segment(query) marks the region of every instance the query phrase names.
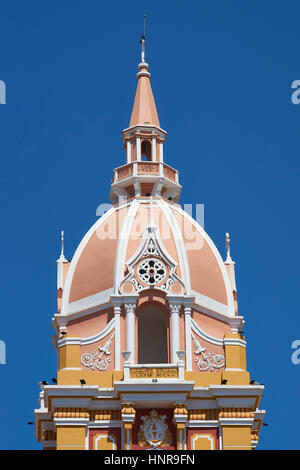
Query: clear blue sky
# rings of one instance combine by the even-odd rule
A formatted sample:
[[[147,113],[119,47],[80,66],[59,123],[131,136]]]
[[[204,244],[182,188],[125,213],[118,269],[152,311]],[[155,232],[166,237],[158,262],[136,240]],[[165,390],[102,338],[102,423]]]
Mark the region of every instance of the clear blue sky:
[[[56,309],[56,260],[59,255],[59,232],[65,230],[66,256],[71,258],[80,240],[96,219],[96,207],[107,201],[112,169],[124,163],[120,131],[128,126],[136,85],[136,75],[144,13],[148,14],[147,53],[161,126],[169,132],[165,149],[165,161],[179,170],[183,190],[181,203],[205,203],[205,228],[225,257],[225,232],[231,232],[232,257],[236,260],[239,308],[246,321],[247,356],[251,377],[267,385],[262,407],[267,410],[266,421],[270,426],[262,429],[259,449],[299,448],[299,387],[300,367],[291,363],[291,342],[300,338],[299,303],[299,198],[300,107],[291,103],[291,82],[300,78],[299,47],[299,1],[241,1],[187,2],[162,1],[142,2],[48,1],[1,1],[1,43],[0,78],[7,84],[7,105],[0,105],[1,205],[1,313],[0,338],[7,343],[7,365],[0,365],[0,449],[7,449],[40,448],[27,421],[32,421],[39,391],[38,380],[50,380],[56,373],[56,354],[51,342],[51,319]]]

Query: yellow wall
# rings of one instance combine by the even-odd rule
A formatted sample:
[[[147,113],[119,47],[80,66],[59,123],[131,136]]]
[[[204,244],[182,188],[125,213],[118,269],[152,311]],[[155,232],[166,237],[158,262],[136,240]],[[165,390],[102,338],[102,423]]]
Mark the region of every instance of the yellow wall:
[[[57,433],[57,450],[85,450],[85,442],[86,426],[64,426],[58,425],[56,429]]]
[[[63,346],[59,348],[59,368],[61,369],[67,367],[80,367],[80,345],[72,345],[68,344]]]
[[[228,426],[222,426],[223,446],[223,450],[251,450],[251,426]]]
[[[112,371],[114,372],[100,371],[70,370],[65,370],[63,369],[58,371],[57,375],[58,385],[80,385],[80,379],[84,379],[87,385],[97,385],[101,387],[109,388],[113,386],[114,381],[118,381],[123,380],[123,371]]]

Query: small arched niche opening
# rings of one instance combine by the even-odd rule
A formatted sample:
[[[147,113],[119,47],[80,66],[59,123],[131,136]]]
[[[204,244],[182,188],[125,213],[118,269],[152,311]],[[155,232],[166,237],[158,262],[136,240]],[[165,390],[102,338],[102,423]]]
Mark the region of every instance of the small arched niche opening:
[[[168,334],[167,317],[165,312],[159,308],[152,306],[142,308],[138,315],[138,364],[164,364],[168,363]]]
[[[141,160],[144,161],[150,161],[152,160],[151,149],[151,144],[148,140],[144,140],[141,144]]]

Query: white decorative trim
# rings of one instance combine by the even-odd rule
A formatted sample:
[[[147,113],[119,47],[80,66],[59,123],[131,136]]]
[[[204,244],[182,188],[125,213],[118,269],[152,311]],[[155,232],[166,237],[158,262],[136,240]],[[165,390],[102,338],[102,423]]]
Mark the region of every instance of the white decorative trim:
[[[98,449],[98,442],[101,439],[105,438],[111,441],[112,441],[113,445],[112,446],[112,450],[116,450],[117,449],[116,440],[114,436],[108,434],[108,433],[106,434],[99,434],[95,440],[95,450],[102,450],[100,449],[102,448]]]
[[[117,246],[116,256],[115,257],[114,280],[114,293],[118,294],[119,285],[123,276],[126,258],[127,246],[128,248],[129,235],[131,232],[135,217],[140,206],[140,203],[135,199],[130,206],[123,222],[121,231]]]
[[[224,341],[224,345],[235,346],[240,346],[244,348],[246,348],[246,341],[239,338],[226,338],[225,336]]]
[[[193,309],[212,318],[219,320],[229,325],[232,331],[232,332],[236,332],[244,326],[244,320],[243,316],[239,316],[231,317],[226,313],[219,311],[222,307],[226,307],[225,304],[219,304],[218,302],[211,300],[211,306],[216,305],[215,306],[217,310],[214,310],[206,308],[202,305],[199,305],[199,296],[202,295],[197,292],[193,290],[191,294],[195,296],[195,302],[193,306]],[[237,329],[237,331],[233,331],[233,327]],[[196,299],[198,295],[198,300]],[[213,304],[213,302],[217,303]],[[228,311],[228,309],[225,310]]]
[[[122,427],[123,424],[121,420],[95,420],[89,422],[89,428],[111,428]]]
[[[100,341],[106,337],[114,328],[115,324],[115,318],[112,318],[108,324],[104,327],[104,329],[92,336],[83,338],[79,337],[69,337],[67,336],[63,338],[58,340],[58,346],[61,347],[70,344],[74,345],[75,344],[83,346],[95,343],[96,342]]]
[[[92,336],[83,338],[81,340],[81,345],[86,345],[91,344],[97,341],[99,341],[106,337],[114,328],[115,324],[115,318],[112,318],[102,331]]]
[[[159,161],[162,162],[163,162],[163,144],[164,143],[160,142],[159,147],[159,155],[160,153],[159,157]]]
[[[71,418],[53,418],[53,420],[55,424],[55,426],[87,426],[88,422],[89,422],[89,418],[73,418],[69,417]]]
[[[217,398],[217,402],[219,407],[222,408],[254,408],[256,403],[257,397],[253,397],[247,396],[249,397],[231,397],[233,398],[225,397],[221,397]]]
[[[61,311],[61,315],[67,315],[68,313],[70,291],[73,279],[73,276],[79,259],[84,249],[91,237],[95,232],[111,215],[115,213],[117,209],[116,207],[113,207],[107,211],[103,216],[99,218],[86,234],[81,241],[74,255],[69,267],[68,272],[66,276],[63,294],[62,299]]]
[[[131,163],[131,143],[128,139],[127,144],[127,145],[126,148],[127,146],[126,152],[127,164]]]
[[[189,420],[187,423],[187,424],[189,428],[198,427],[202,428],[202,427],[206,428],[207,427],[211,427],[213,428],[218,427],[219,423],[219,421],[217,420]]]
[[[110,357],[108,357],[111,353],[109,350],[111,344],[114,337],[114,332],[112,335],[103,347],[97,347],[100,353],[99,355],[97,349],[91,353],[85,353],[81,355],[81,363],[84,367],[88,367],[92,370],[98,369],[100,371],[106,370],[108,368],[110,361]],[[107,357],[103,358],[104,354]]]
[[[252,426],[253,422],[254,422],[254,418],[219,418],[219,421],[222,426],[226,425],[227,426]]]
[[[191,289],[190,273],[188,259],[184,243],[181,232],[176,219],[174,215],[170,209],[170,205],[164,200],[159,200],[157,204],[161,209],[168,222],[170,226],[178,257],[181,274],[182,279],[186,289],[186,293],[189,294]]]
[[[228,323],[229,312],[227,304],[223,304],[196,291],[192,290],[191,292],[192,294],[195,298],[195,308],[201,309],[202,308],[209,311],[206,313],[210,314],[211,313],[227,317],[227,321]],[[201,313],[205,313],[207,312],[203,312]]]
[[[193,409],[217,409],[217,405],[216,401],[212,399],[208,399],[204,397],[205,398],[197,399],[189,399],[187,402],[187,408],[188,410]]]
[[[263,394],[264,386],[244,385],[236,386],[238,385],[211,385],[207,387],[194,387],[189,396],[188,407],[190,409],[202,408],[201,401],[205,398],[205,407],[209,408],[209,398],[214,398],[210,401],[211,405],[210,408],[249,408],[253,409],[259,406]],[[198,406],[196,406],[198,399],[199,401]]]
[[[203,331],[191,317],[191,326],[193,331],[199,336],[206,341],[215,345],[221,346],[224,347],[223,338],[222,339],[214,337],[207,333]]]
[[[126,263],[129,271],[120,284],[119,290],[122,294],[123,286],[131,284],[133,293],[137,293],[145,289],[149,289],[149,284],[140,279],[136,273],[136,267],[143,259],[152,261],[157,257],[159,263],[163,262],[169,267],[169,274],[163,278],[160,283],[155,284],[155,288],[168,293],[174,284],[179,285],[183,294],[185,289],[185,286],[176,274],[177,263],[173,260],[165,248],[161,239],[159,230],[157,226],[152,223],[152,201],[151,199],[150,208],[150,223],[145,227],[141,241],[138,248],[132,257]]]
[[[136,159],[137,161],[141,161],[141,141],[140,137],[137,137],[136,140]]]
[[[171,358],[173,363],[176,363],[177,359],[177,355],[176,352],[180,349],[179,342],[179,332],[180,334],[179,327],[179,315],[181,308],[181,304],[176,302],[174,304],[173,302],[169,300],[170,315],[171,331]]]
[[[90,410],[119,410],[121,406],[121,401],[119,400],[108,399],[102,400],[104,399],[100,400],[94,399],[91,403],[89,407]]]
[[[222,426],[220,425],[218,426],[219,432],[219,450],[223,450],[223,433]]]
[[[192,371],[192,354],[191,333],[191,307],[192,299],[185,299],[184,302],[185,327],[185,333],[186,355],[186,370],[188,371]]]
[[[212,437],[208,435],[200,434],[196,434],[192,439],[192,446],[194,451],[195,449],[195,443],[198,439],[203,438],[208,439],[210,443],[210,450],[214,450],[214,441]]]
[[[225,385],[227,386],[213,384],[209,386],[209,388],[213,394],[213,395],[217,397],[222,396],[220,397],[236,395],[241,396],[254,396],[261,395],[264,390],[264,385]]]
[[[119,298],[113,297],[112,296],[111,300],[114,305],[115,330],[115,370],[120,370],[121,368],[120,360],[121,358],[121,333],[120,322],[121,308],[122,302]]]
[[[205,352],[207,348],[203,348],[193,334],[192,335],[193,340],[196,351],[193,353],[200,356],[194,359],[197,363],[200,371],[205,371],[209,369],[210,371],[214,371],[214,369],[219,369],[225,366],[225,357],[221,354],[217,353],[217,354],[210,352],[206,355]]]
[[[159,137],[163,139],[167,134],[167,132],[163,129],[158,126],[153,125],[145,124],[142,125],[138,124],[125,129],[123,129],[122,134],[126,134],[127,138],[134,134],[145,131],[148,132],[151,130],[156,130],[159,136]]]
[[[103,310],[111,308],[112,306],[110,302],[105,303],[92,308],[82,311],[78,311],[69,314],[63,315],[56,313],[54,314],[54,318],[52,318],[52,325],[55,330],[57,333],[61,330],[67,328],[68,323],[72,320],[77,320],[84,317],[97,313],[99,313]],[[110,293],[113,289],[109,289]]]
[[[92,308],[94,312],[97,312],[97,308],[105,303],[108,303],[110,297],[113,292],[112,287],[103,291],[89,296],[73,302],[69,303],[66,308],[63,316],[67,316],[78,314],[82,315],[81,316],[86,315],[91,313],[90,311]],[[82,314],[83,311],[83,315]]]
[[[153,136],[151,144],[152,148],[152,161],[155,162],[156,162],[156,138],[154,137]]]
[[[131,300],[129,299],[124,303],[124,307],[126,312],[126,326],[125,324],[126,332],[126,349],[131,353],[130,355],[129,362],[134,363],[135,359],[135,312],[137,300],[137,298],[135,298]]]
[[[172,205],[172,210],[176,211],[183,216],[187,218],[192,225],[198,230],[212,251],[218,263],[224,282],[226,290],[228,303],[227,316],[235,317],[235,312],[233,295],[231,285],[228,274],[223,261],[218,250],[212,240],[200,225],[186,212],[180,207]]]

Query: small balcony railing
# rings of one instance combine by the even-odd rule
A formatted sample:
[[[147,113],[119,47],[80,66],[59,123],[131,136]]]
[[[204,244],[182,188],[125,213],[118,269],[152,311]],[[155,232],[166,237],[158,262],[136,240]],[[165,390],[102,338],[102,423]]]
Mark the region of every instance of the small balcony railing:
[[[123,366],[124,368],[124,381],[140,381],[138,380],[149,382],[167,381],[172,380],[184,381],[184,377],[185,361],[183,360],[184,356],[184,351],[177,351],[178,363],[164,364],[132,364],[129,362],[130,358],[130,353],[124,351],[123,354],[125,361]]]
[[[135,161],[117,168],[114,171],[114,176],[113,180],[116,182],[129,177],[133,176],[150,175],[164,177],[178,184],[178,171],[169,166],[164,163],[158,162],[141,161],[139,162]]]

